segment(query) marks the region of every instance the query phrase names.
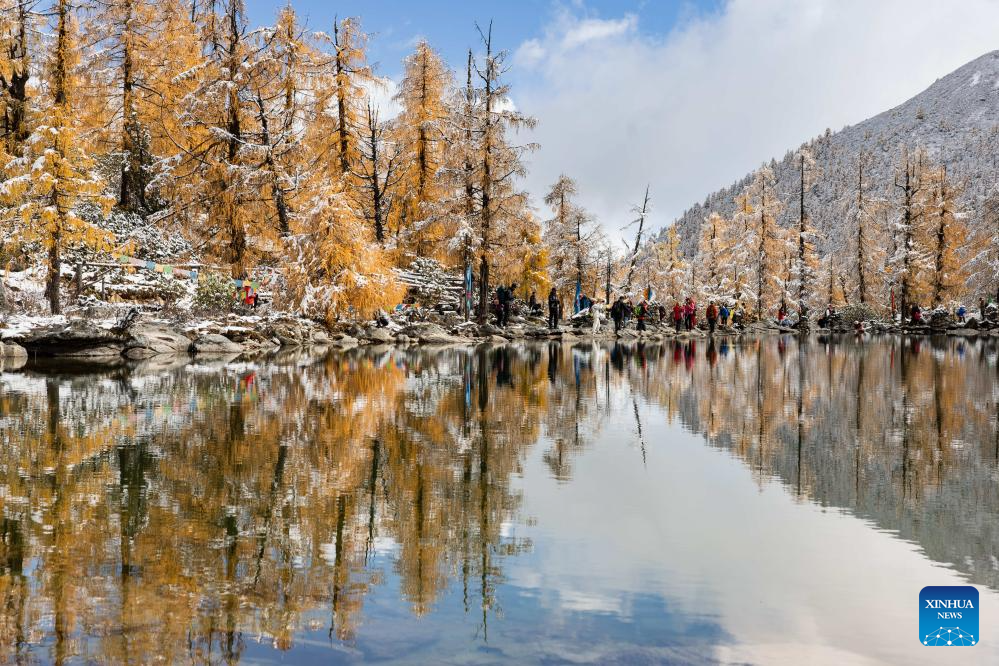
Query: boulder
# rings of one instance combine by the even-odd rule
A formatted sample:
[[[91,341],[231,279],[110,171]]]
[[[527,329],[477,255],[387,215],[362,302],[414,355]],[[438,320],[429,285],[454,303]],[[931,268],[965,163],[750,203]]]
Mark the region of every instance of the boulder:
[[[0,356],[0,371],[13,371],[22,368],[28,361],[27,356],[20,356],[16,357],[8,356]]]
[[[332,338],[330,344],[332,346],[341,349],[350,349],[358,346],[359,342],[356,338],[346,335],[341,334]]]
[[[219,334],[203,334],[194,340],[190,346],[191,351],[195,353],[228,354],[239,353],[244,350],[240,345]]]
[[[507,344],[508,340],[501,336],[496,335],[492,335],[485,339],[488,342],[494,344]]]
[[[0,357],[7,359],[17,359],[22,358],[26,359],[28,356],[27,350],[23,347],[15,343],[0,343]]]
[[[503,329],[502,329],[495,325],[490,323],[485,323],[480,326],[478,331],[481,336],[499,335],[503,333]]]
[[[364,339],[375,344],[387,344],[393,342],[394,339],[391,333],[387,328],[381,327],[369,327],[365,332]]]
[[[54,323],[34,328],[8,340],[19,344],[27,350],[43,356],[67,356],[83,358],[105,358],[111,356],[120,356],[124,350],[127,337],[123,332],[109,328],[101,327],[90,321],[81,319],[74,319],[67,322]]]
[[[140,323],[132,326],[127,330],[128,338],[125,344],[125,355],[132,359],[146,358],[161,354],[178,354],[187,353],[191,346],[191,340],[181,333],[161,325]]]

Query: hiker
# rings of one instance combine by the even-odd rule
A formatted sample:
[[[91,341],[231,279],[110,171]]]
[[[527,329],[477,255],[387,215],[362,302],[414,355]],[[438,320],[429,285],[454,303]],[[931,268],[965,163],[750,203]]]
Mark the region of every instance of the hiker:
[[[590,307],[590,312],[592,316],[592,333],[595,335],[600,332],[601,316],[602,318],[603,306],[601,302],[593,302]]]
[[[710,301],[709,305],[706,311],[706,318],[709,330],[709,335],[713,335],[716,327],[718,316],[718,309],[713,301]]]
[[[657,312],[659,320],[659,324],[661,325],[665,322],[667,315],[667,311],[664,305],[660,303],[657,306]]]
[[[920,307],[918,305],[914,304],[911,309],[911,324],[920,324],[922,321],[922,315]]]
[[[611,308],[611,316],[614,323],[614,328],[615,334],[619,333],[625,316],[626,304],[623,296],[619,296]]]
[[[962,323],[966,323],[966,308],[962,303],[957,309],[957,318],[958,322]]]
[[[634,313],[635,305],[630,297],[625,300],[624,304],[623,317],[623,322],[626,327],[630,320]]]
[[[503,313],[502,306],[503,292],[505,292],[505,288],[501,285],[494,292],[490,305],[495,315],[498,327],[503,325],[502,319]]]
[[[644,298],[636,308],[637,330],[640,331],[646,331],[646,320],[649,314],[649,307],[647,302]]]
[[[691,331],[696,325],[696,305],[694,301],[691,297],[687,297],[684,309],[684,317],[686,329],[687,331]]]
[[[727,327],[730,314],[728,307],[723,303],[719,311],[719,315],[720,323],[722,327]]]
[[[783,327],[786,326],[787,310],[786,305],[782,302],[778,310],[777,317],[777,321],[778,325]]]
[[[683,308],[677,300],[674,304],[673,309],[672,317],[676,332],[679,333],[683,322]]]
[[[561,306],[556,289],[552,287],[548,296],[548,326],[550,330],[557,330],[559,323]]]
[[[980,319],[983,323],[985,321],[986,313],[986,302],[984,298],[980,298],[979,305]]]
[[[540,311],[540,307],[537,299],[537,295],[536,290],[532,290],[529,299],[529,311],[531,315],[537,315]]]

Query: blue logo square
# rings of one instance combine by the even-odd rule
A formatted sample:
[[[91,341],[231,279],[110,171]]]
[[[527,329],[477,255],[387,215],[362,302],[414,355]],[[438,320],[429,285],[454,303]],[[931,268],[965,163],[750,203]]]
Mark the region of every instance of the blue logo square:
[[[975,646],[979,641],[979,592],[974,586],[927,586],[922,589],[919,596],[919,622],[920,642],[925,646]]]

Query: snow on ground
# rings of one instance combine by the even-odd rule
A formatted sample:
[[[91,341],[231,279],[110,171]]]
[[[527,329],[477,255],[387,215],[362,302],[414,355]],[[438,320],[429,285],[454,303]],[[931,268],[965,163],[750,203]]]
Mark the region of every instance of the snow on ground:
[[[52,325],[65,325],[68,321],[65,315],[14,315],[4,321],[0,321],[0,340],[5,340],[20,337],[35,329]]]

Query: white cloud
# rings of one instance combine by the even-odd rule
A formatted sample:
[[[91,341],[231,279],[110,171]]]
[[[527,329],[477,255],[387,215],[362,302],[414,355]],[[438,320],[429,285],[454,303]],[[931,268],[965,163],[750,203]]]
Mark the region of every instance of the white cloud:
[[[541,143],[541,151],[532,157],[528,186],[537,202],[562,171],[578,179],[583,200],[612,232],[631,218],[629,210],[651,182],[658,228],[713,190],[729,184],[759,164],[824,131],[855,123],[903,102],[954,69],[996,47],[995,26],[999,24],[999,3],[987,0],[942,3],[932,0],[730,0],[719,12],[690,19],[665,36],[644,34],[637,16],[597,19],[582,7],[558,13],[541,38],[524,42],[513,56],[518,79],[514,92],[518,107],[540,119],[533,139]]]
[[[368,100],[377,112],[380,119],[384,121],[394,118],[401,113],[402,107],[394,98],[398,92],[399,84],[395,81],[386,77],[375,77],[371,80],[363,81],[361,85],[366,92]]]

